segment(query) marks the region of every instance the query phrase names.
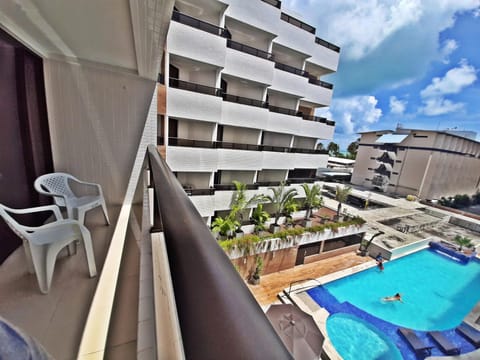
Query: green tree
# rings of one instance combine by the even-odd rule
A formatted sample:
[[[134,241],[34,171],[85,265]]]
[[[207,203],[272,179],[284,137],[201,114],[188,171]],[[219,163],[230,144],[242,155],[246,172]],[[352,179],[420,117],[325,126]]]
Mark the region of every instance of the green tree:
[[[278,226],[278,221],[281,215],[284,211],[286,206],[291,200],[293,198],[297,195],[297,191],[293,188],[285,190],[285,183],[286,182],[282,181],[279,187],[273,188],[274,187],[268,188],[272,191],[272,195],[267,195],[266,198],[273,205],[274,211],[275,220],[274,224]]]
[[[311,216],[312,209],[321,206],[323,202],[323,198],[321,196],[321,187],[319,184],[315,184],[310,187],[308,184],[301,184],[305,194],[305,199],[303,205],[306,211],[305,219],[309,219]]]
[[[327,149],[330,155],[333,156],[338,156],[339,154],[339,145],[333,142],[330,142],[327,147]]]
[[[293,220],[292,215],[294,212],[298,211],[299,205],[295,198],[291,197],[285,205],[284,207],[283,214],[285,215],[287,224],[291,224]]]
[[[324,150],[324,144],[322,143],[317,143],[317,149],[320,150]]]
[[[355,159],[358,151],[358,140],[356,140],[348,145],[347,150],[351,159]]]
[[[470,247],[472,244],[471,239],[467,237],[463,237],[459,235],[456,235],[454,239],[454,240],[460,247],[460,251],[462,251],[463,247]]]
[[[230,203],[230,207],[231,211],[229,216],[236,220],[238,222],[238,226],[237,231],[241,224],[244,220],[244,214],[245,210],[255,206],[260,202],[265,200],[265,196],[260,194],[254,196],[248,199],[246,193],[247,189],[246,184],[235,180],[233,182],[236,188],[235,192],[233,192]]]
[[[341,208],[343,203],[347,202],[348,197],[352,190],[352,186],[346,186],[342,187],[338,185],[336,187],[336,191],[335,198],[338,202],[337,213],[337,217],[340,216]]]

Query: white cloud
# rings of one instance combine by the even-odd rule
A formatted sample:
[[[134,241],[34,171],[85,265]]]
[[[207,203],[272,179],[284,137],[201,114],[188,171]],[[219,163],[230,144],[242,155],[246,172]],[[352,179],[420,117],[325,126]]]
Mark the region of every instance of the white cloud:
[[[431,84],[424,88],[420,93],[424,106],[419,109],[419,112],[429,116],[436,116],[458,111],[463,109],[464,105],[463,103],[456,103],[443,97],[447,95],[460,93],[465,88],[469,86],[475,82],[477,78],[477,72],[475,68],[468,64],[466,60],[462,60],[458,66],[447,71],[445,75],[446,76],[433,78]]]
[[[393,115],[394,114],[400,115],[404,113],[406,108],[407,102],[408,101],[403,101],[398,99],[394,96],[391,96],[389,100],[390,111]]]
[[[449,55],[458,48],[458,45],[456,41],[452,39],[449,39],[445,40],[440,51],[441,55],[443,58],[442,62],[446,64],[450,63],[449,59]]]
[[[434,116],[441,115],[454,112],[459,111],[463,109],[464,105],[463,103],[455,103],[449,100],[440,97],[436,98],[428,99],[424,101],[424,107],[420,108],[420,112],[428,116]]]
[[[343,134],[351,135],[368,126],[378,122],[382,115],[382,110],[376,107],[378,102],[378,100],[373,96],[353,96],[355,97],[333,99],[330,108],[321,109],[316,113],[336,121],[336,131]]]
[[[420,94],[422,98],[426,98],[448,94],[455,94],[461,92],[466,87],[474,83],[477,79],[476,70],[473,66],[469,65],[465,60],[462,60],[459,67],[453,68],[448,71],[443,78],[436,77],[432,79],[432,83],[422,90]]]

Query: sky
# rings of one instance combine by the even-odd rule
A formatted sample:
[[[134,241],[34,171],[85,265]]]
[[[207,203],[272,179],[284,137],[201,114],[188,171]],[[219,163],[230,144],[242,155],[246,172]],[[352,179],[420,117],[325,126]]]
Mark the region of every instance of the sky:
[[[405,128],[443,130],[450,129],[478,132],[476,140],[480,140],[480,0],[282,0],[282,9],[316,28],[316,36],[341,47],[340,60],[336,73],[321,78],[334,84],[333,98],[329,107],[317,110],[316,114],[337,121],[333,141],[340,145],[341,150],[346,150],[347,146],[359,137],[358,132],[373,130],[394,130],[398,125]]]

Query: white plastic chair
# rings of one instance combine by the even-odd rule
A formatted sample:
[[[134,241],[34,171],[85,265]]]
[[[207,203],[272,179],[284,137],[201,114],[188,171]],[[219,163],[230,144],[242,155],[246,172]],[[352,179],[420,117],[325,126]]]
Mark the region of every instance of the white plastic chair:
[[[68,219],[63,219],[59,208],[55,205],[44,206],[24,209],[13,209],[0,204],[0,214],[8,225],[23,241],[25,250],[29,264],[29,271],[31,272],[31,265],[30,261],[33,262],[33,266],[41,292],[45,294],[49,292],[57,255],[63,248],[76,241],[81,241],[84,245],[86,254],[90,277],[94,277],[97,274],[92,243],[90,233],[86,227],[76,220]],[[37,227],[30,227],[19,224],[10,214],[25,214],[39,212],[44,211],[53,211],[56,221]]]
[[[61,207],[66,207],[69,218],[78,220],[82,224],[84,224],[85,213],[90,210],[99,206],[102,207],[106,222],[109,226],[110,222],[108,216],[107,209],[101,186],[98,184],[81,181],[69,174],[65,173],[52,173],[39,176],[34,183],[35,189],[41,194],[54,197],[55,204]],[[73,192],[68,181],[71,181],[92,190],[95,194],[94,195],[78,196]]]

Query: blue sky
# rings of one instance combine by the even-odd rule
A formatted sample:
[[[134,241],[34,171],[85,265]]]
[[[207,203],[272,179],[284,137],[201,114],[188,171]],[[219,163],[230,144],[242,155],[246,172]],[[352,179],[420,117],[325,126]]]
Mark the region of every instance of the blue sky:
[[[334,140],[343,150],[358,137],[358,131],[393,129],[399,124],[406,128],[446,130],[451,129],[477,131],[477,141],[480,136],[480,0],[282,0],[282,7],[305,22],[316,27],[316,35],[341,47],[340,61],[337,73],[321,78],[335,85],[331,106],[317,111],[317,115],[325,116],[336,121]]]

